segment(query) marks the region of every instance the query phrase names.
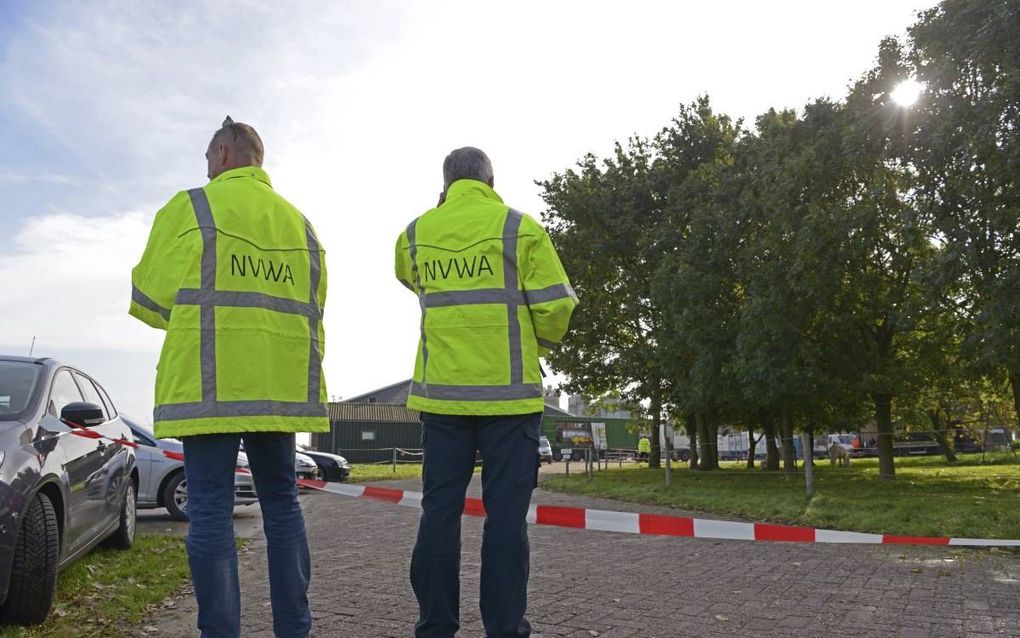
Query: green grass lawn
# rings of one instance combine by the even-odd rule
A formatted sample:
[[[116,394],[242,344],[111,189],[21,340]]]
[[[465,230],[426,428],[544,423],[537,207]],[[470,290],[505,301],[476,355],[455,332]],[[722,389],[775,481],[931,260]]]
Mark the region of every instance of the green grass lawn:
[[[186,582],[189,574],[183,539],[164,535],[139,535],[130,551],[102,549],[91,552],[60,574],[54,606],[46,623],[32,628],[0,627],[0,638],[113,638],[136,635],[138,625],[152,607],[159,604]]]
[[[353,483],[361,483],[388,480],[420,478],[422,465],[418,463],[411,463],[405,464],[397,463],[395,473],[393,466],[389,464],[382,465],[360,464],[353,464],[349,481]]]
[[[981,460],[981,455],[962,455],[960,461],[950,466],[942,457],[897,458],[895,480],[878,481],[878,459],[854,459],[851,469],[831,467],[827,461],[815,465],[815,497],[807,501],[802,470],[793,475],[744,469],[742,463],[727,463],[717,472],[697,472],[674,468],[672,487],[665,487],[664,471],[632,466],[599,471],[589,484],[583,474],[545,477],[541,484],[546,489],[732,516],[752,521],[784,523],[860,532],[1004,539],[1020,539],[1020,460],[1008,452]]]
[[[399,480],[421,478],[423,466],[419,463],[398,463],[395,472],[391,464],[380,464],[376,465],[366,464],[352,465],[349,483],[363,483],[390,480]],[[475,466],[474,472],[481,472],[481,464]]]

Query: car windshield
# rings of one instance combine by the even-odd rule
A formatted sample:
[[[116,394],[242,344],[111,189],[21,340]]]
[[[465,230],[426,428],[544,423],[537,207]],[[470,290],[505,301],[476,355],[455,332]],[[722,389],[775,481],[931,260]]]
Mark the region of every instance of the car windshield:
[[[12,361],[0,360],[0,419],[19,419],[28,408],[40,379],[42,367],[32,362]]]

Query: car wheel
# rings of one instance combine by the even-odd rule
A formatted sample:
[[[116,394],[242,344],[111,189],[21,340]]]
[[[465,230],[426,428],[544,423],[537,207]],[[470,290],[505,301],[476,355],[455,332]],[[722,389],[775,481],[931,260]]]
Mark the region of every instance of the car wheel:
[[[119,549],[128,549],[132,546],[136,530],[136,495],[134,482],[128,478],[120,511],[118,528],[107,540],[107,546]]]
[[[187,508],[188,497],[187,492],[187,481],[183,471],[173,476],[167,483],[164,488],[163,497],[163,501],[169,514],[174,520],[183,521],[188,521]]]
[[[60,540],[57,516],[50,499],[40,492],[31,501],[25,513],[20,531],[15,545],[7,599],[0,609],[0,618],[3,622],[22,625],[39,624],[45,620],[52,606],[56,582]]]

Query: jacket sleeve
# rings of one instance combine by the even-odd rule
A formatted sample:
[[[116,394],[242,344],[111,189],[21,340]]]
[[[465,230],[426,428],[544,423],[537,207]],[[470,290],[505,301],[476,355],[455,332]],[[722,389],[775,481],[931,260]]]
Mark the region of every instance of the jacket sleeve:
[[[162,209],[157,213],[142,258],[132,271],[132,288],[129,314],[157,329],[166,330],[178,290],[192,260],[195,240],[188,231],[196,227],[195,217],[187,193],[183,192],[177,195]]]
[[[395,275],[398,281],[407,288],[416,294],[419,293],[414,285],[415,279],[410,257],[410,249],[406,231],[400,233],[395,246]]]
[[[527,232],[532,237],[522,258],[522,283],[537,339],[539,356],[544,356],[557,347],[568,330],[570,318],[578,301],[546,230],[536,221],[527,218],[529,223]]]

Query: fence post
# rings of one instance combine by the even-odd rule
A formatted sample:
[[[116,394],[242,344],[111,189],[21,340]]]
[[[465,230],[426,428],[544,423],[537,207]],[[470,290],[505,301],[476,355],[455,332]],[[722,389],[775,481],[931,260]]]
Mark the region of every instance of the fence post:
[[[393,473],[396,473],[397,461],[397,448],[394,447],[392,450],[392,463]]]
[[[593,471],[592,448],[585,448],[585,459],[586,463],[587,479],[589,482],[593,480]]]

